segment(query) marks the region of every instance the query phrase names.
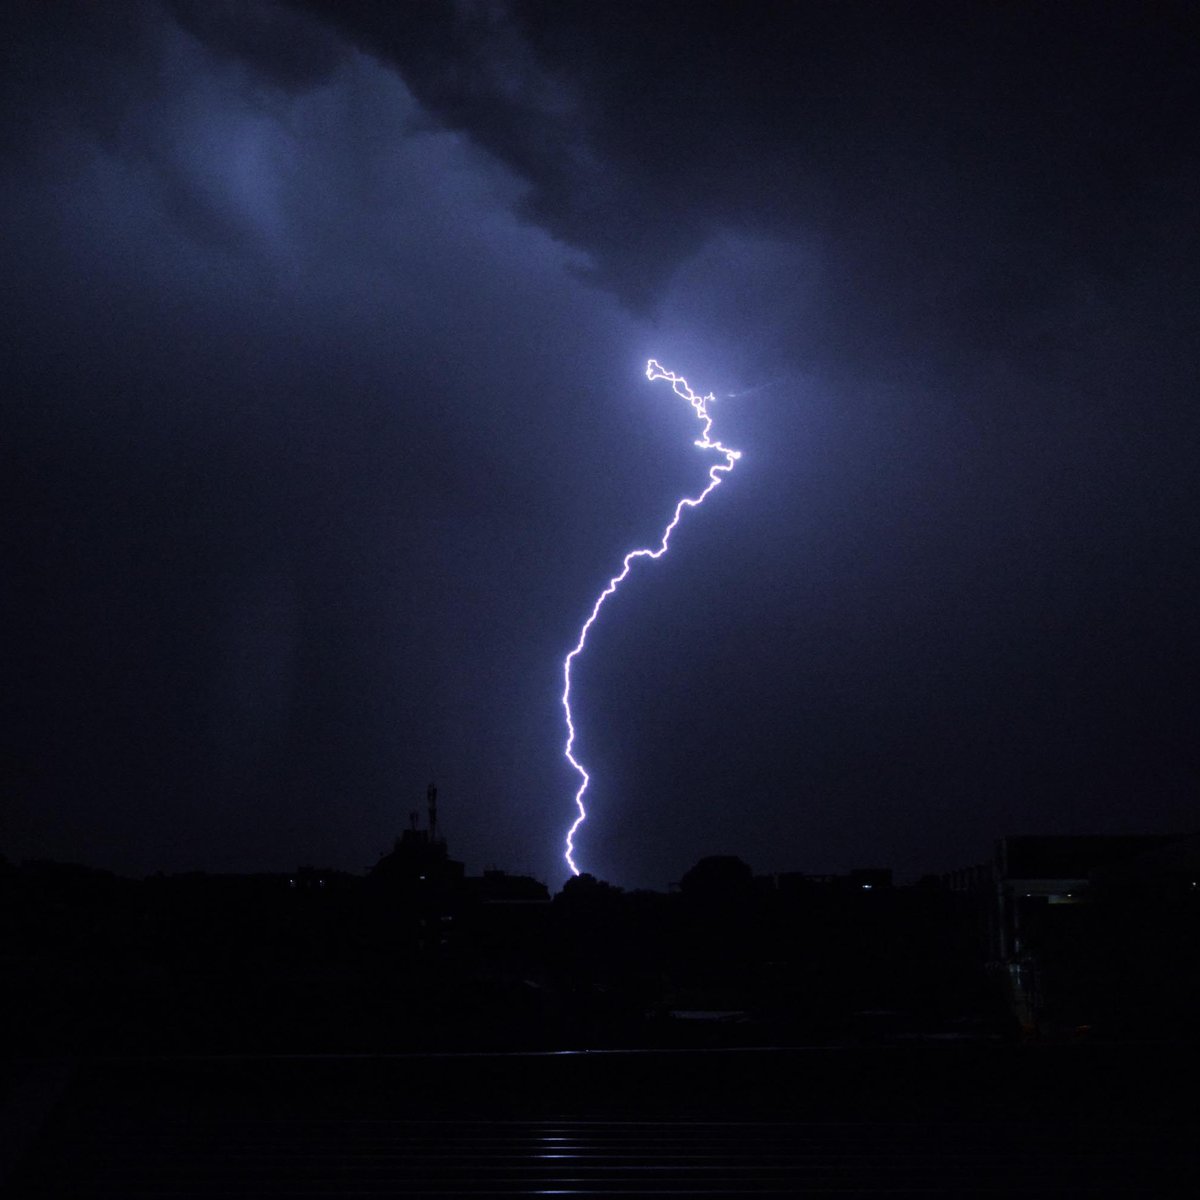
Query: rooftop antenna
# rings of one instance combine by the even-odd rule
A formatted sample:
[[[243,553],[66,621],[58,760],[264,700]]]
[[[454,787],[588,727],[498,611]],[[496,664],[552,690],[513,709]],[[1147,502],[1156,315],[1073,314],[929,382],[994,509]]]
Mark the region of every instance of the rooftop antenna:
[[[427,790],[427,796],[429,823],[429,835],[431,843],[437,842],[437,789],[434,783],[430,783]]]

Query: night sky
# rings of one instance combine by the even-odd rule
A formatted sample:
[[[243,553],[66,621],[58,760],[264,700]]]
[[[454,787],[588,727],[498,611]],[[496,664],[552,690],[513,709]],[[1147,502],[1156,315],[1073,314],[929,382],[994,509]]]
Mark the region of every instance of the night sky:
[[[574,777],[561,758],[561,660],[622,553],[657,536],[676,499],[705,482],[691,410],[642,374],[648,356],[714,393],[715,435],[744,453],[734,473],[606,608],[574,675],[580,754],[595,777],[578,853],[583,868],[621,885],[664,887],[704,854],[737,853],[759,871],[893,866],[901,879],[981,861],[1005,833],[1182,831],[1197,828],[1200,531],[1197,46],[1189,4],[781,3],[10,3],[0,18],[5,697],[0,852],[89,862],[124,872],[287,869],[305,861],[362,871],[390,844],[436,779],[452,855],[561,883]]]

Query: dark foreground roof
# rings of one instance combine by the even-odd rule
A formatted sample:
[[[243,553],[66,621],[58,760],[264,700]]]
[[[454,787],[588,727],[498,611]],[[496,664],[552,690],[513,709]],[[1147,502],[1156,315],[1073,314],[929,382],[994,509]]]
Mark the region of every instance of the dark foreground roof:
[[[1176,1107],[1171,1092],[1194,1078],[1195,1054],[1176,1047],[924,1046],[704,1052],[105,1061],[79,1065],[9,1183],[12,1197],[510,1196],[543,1193],[596,1196],[762,1195],[1063,1197],[1068,1196],[1191,1196],[1200,1188],[1200,1143],[1194,1106]]]

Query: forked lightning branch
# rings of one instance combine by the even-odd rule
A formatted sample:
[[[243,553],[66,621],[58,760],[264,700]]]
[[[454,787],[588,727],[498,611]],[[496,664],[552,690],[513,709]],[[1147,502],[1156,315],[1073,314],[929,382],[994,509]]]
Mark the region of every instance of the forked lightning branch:
[[[567,728],[564,756],[581,779],[575,797],[577,813],[566,835],[565,859],[573,875],[581,874],[575,859],[575,836],[588,816],[583,800],[590,782],[589,774],[574,752],[576,733],[570,704],[572,665],[584,650],[588,635],[603,606],[628,576],[635,561],[643,558],[659,560],[667,551],[670,539],[685,509],[698,507],[732,470],[741,453],[711,438],[712,419],[707,410],[707,404],[715,399],[713,395],[700,396],[694,393],[684,378],[664,369],[656,360],[650,359],[644,372],[650,381],[664,380],[670,383],[674,394],[689,403],[702,427],[702,434],[693,444],[703,450],[717,452],[724,460],[709,467],[707,484],[697,496],[679,499],[656,548],[646,547],[632,550],[623,557],[621,569],[597,597],[580,631],[577,642],[564,659],[562,704]]]

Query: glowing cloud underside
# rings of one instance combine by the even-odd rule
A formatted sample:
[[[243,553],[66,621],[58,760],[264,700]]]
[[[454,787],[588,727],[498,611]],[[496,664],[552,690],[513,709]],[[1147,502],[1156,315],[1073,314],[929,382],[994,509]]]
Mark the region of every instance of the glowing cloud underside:
[[[710,437],[712,422],[707,410],[707,403],[715,399],[711,393],[702,397],[693,392],[684,378],[664,369],[652,358],[645,369],[649,381],[667,380],[676,395],[689,402],[702,426],[702,435],[693,443],[700,449],[717,451],[725,460],[710,467],[707,486],[697,496],[680,498],[656,548],[638,548],[625,555],[620,572],[612,578],[596,599],[589,615],[583,624],[576,644],[563,661],[564,686],[562,700],[567,729],[564,756],[582,780],[574,797],[578,812],[566,835],[565,859],[574,876],[581,874],[574,858],[574,837],[587,816],[583,798],[590,781],[589,774],[573,753],[576,732],[570,706],[572,664],[584,649],[588,634],[606,600],[613,595],[629,574],[634,561],[640,558],[658,559],[666,553],[671,535],[678,524],[685,509],[698,507],[732,470],[741,453],[730,449]]]

